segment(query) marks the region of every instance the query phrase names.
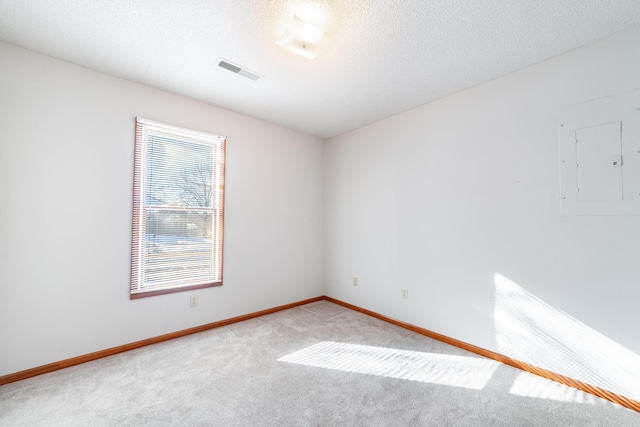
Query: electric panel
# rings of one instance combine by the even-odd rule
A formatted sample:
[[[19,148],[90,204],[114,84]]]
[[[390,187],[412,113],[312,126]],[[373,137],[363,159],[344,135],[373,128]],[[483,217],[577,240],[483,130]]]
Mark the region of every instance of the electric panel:
[[[577,198],[578,202],[614,201],[623,199],[623,186],[621,144],[621,122],[615,122],[576,130],[576,160],[577,182]]]
[[[560,215],[640,215],[640,91],[633,91],[598,99],[580,104],[561,108],[558,112],[559,125],[560,189]]]

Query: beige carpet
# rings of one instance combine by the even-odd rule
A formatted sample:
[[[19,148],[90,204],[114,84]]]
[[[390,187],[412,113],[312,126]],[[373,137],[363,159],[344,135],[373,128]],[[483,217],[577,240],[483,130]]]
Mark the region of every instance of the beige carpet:
[[[616,426],[640,426],[640,414],[595,397],[458,349],[328,302],[322,301],[114,356],[0,387],[0,426]]]

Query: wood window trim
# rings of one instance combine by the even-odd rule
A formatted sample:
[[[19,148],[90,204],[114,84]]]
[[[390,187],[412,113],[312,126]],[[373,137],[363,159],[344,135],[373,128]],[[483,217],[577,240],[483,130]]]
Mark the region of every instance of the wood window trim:
[[[169,125],[137,117],[136,122],[134,160],[134,188],[133,195],[131,263],[130,299],[135,299],[212,287],[222,286],[223,282],[224,248],[224,191],[226,148],[226,138],[224,137]],[[211,227],[212,268],[216,271],[214,280],[206,280],[202,283],[186,284],[182,285],[178,283],[155,286],[147,290],[140,290],[145,286],[142,278],[145,259],[144,250],[146,235],[145,215],[144,210],[150,206],[143,204],[146,193],[144,187],[146,137],[148,132],[152,133],[158,129],[170,132],[175,131],[176,138],[184,137],[186,140],[204,138],[212,141],[213,151],[212,179],[210,187],[216,188],[216,192],[211,195],[217,200],[207,212],[212,212]]]

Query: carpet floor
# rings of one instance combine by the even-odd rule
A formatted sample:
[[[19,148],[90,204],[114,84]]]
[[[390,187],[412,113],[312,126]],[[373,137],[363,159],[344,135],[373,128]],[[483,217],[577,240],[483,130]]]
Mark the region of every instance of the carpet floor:
[[[464,426],[640,426],[640,414],[596,397],[459,349],[326,301],[321,301],[98,360],[0,387],[0,426]]]

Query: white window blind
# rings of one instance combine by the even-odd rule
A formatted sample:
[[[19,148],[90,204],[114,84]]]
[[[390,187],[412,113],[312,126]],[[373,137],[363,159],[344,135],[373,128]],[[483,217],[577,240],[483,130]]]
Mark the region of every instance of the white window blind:
[[[225,138],[218,136],[163,124],[140,118],[136,118],[132,245],[131,299],[222,284],[223,230],[224,168]]]

